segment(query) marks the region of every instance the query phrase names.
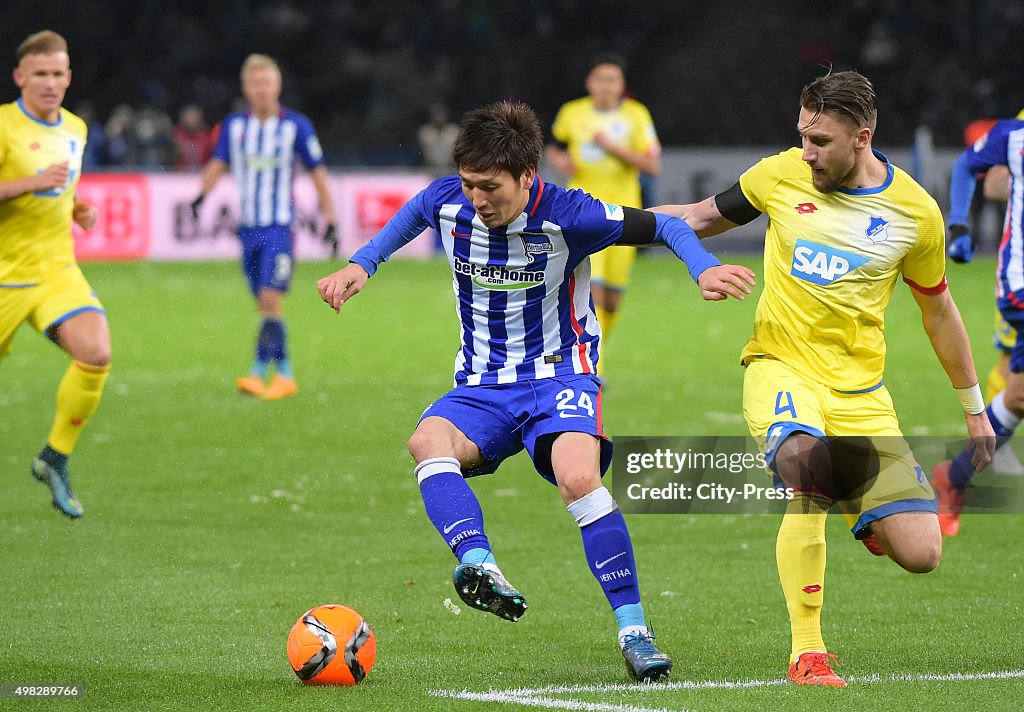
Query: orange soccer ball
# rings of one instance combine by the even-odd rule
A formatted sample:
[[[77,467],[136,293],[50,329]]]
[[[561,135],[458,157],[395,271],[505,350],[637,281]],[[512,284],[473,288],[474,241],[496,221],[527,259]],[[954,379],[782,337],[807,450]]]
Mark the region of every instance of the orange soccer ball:
[[[372,668],[376,655],[376,642],[374,634],[362,616],[352,609],[336,604],[328,604],[315,607],[304,613],[290,630],[287,643],[287,652],[292,669],[303,683],[313,685],[329,685],[352,686],[363,680]]]

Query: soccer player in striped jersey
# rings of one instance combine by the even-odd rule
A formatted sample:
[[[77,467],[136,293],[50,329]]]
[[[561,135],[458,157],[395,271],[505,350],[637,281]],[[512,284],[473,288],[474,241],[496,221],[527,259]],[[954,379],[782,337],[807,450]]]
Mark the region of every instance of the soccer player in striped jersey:
[[[534,112],[523,103],[500,102],[466,114],[452,153],[459,174],[437,180],[409,201],[374,239],[352,256],[350,265],[318,281],[321,298],[336,310],[357,293],[389,256],[428,227],[439,230],[451,268],[462,342],[455,359],[455,388],[426,408],[408,444],[427,515],[458,560],[453,579],[460,597],[469,605],[514,622],[526,611],[526,601],[499,570],[485,532],[481,506],[464,478],[494,472],[502,461],[526,448],[539,474],[556,486],[580,528],[587,560],[615,614],[620,646],[631,676],[643,681],[667,676],[673,661],[653,645],[642,608],[632,546],[623,516],[600,478],[610,463],[611,444],[602,433],[600,380],[595,376],[602,341],[590,294],[590,255],[610,245],[664,243],[684,261],[706,300],[744,297],[754,276],[746,267],[719,264],[682,220],[600,201],[583,192],[544,183],[536,173],[544,143]]]
[[[311,122],[306,116],[280,104],[281,74],[277,63],[267,55],[253,54],[246,59],[241,70],[242,89],[249,106],[247,110],[231,114],[222,123],[213,156],[204,170],[199,196],[192,203],[193,216],[197,218],[200,205],[224,173],[230,168],[241,196],[239,236],[242,244],[242,266],[262,319],[256,345],[256,356],[248,375],[235,380],[239,392],[269,400],[275,400],[295,395],[298,389],[289,355],[283,312],[283,299],[289,288],[293,267],[293,244],[292,227],[294,218],[293,182],[298,160],[309,171],[327,224],[324,240],[337,244],[336,220],[327,182],[327,174],[320,145]],[[272,366],[275,371],[271,380],[267,382]]]
[[[1009,186],[1003,236],[998,249],[996,284],[996,305],[1003,319],[1015,331],[1015,341],[1010,355],[1009,372],[1004,390],[998,392],[987,405],[985,412],[1000,441],[1009,440],[1024,417],[1024,157],[1024,118],[998,120],[989,131],[963,152],[954,165],[951,177],[948,227],[951,242],[950,255],[956,262],[969,262],[973,255],[976,243],[968,227],[968,214],[976,186],[975,175],[997,167],[1006,167],[1009,172]],[[970,465],[973,452],[968,448],[951,461],[937,464],[933,476],[939,498],[939,515],[943,533],[948,537],[959,533],[959,518],[964,502],[965,491],[975,471]]]
[[[642,103],[626,96],[625,59],[616,53],[605,53],[592,58],[585,84],[588,95],[568,102],[559,109],[551,130],[556,143],[547,146],[546,157],[554,168],[567,177],[569,188],[581,188],[600,200],[627,207],[642,208],[641,173],[653,177],[659,173],[661,148],[649,110]],[[634,246],[614,245],[591,257],[592,287],[597,317],[606,341],[617,324],[622,297],[628,285],[637,250]]]
[[[45,445],[30,467],[33,475],[51,488],[53,505],[67,517],[80,518],[84,510],[71,489],[68,460],[84,427],[98,407],[110,367],[111,343],[105,311],[75,261],[71,221],[89,230],[97,220],[97,209],[75,197],[87,133],[85,122],[61,106],[71,80],[68,46],[63,36],[49,30],[30,35],[18,48],[14,80],[21,92],[19,100],[0,106],[0,361],[10,352],[14,332],[26,322],[66,351],[72,359],[58,387],[55,418]]]
[[[899,277],[907,283],[922,315],[928,337],[963,406],[968,432],[977,449],[968,465],[979,470],[989,464],[996,439],[987,418],[964,325],[946,285],[942,216],[936,203],[912,178],[871,147],[878,111],[871,81],[856,72],[837,72],[818,78],[802,90],[797,127],[802,146],[763,159],[744,173],[732,188],[696,204],[658,208],[685,218],[702,237],[720,233],[766,213],[770,219],[765,244],[765,286],[757,308],[753,335],[740,356],[745,367],[743,410],[751,434],[761,443],[777,481],[794,489],[776,540],[777,564],[791,622],[791,653],[788,678],[798,684],[846,687],[846,682],[833,671],[819,623],[825,590],[825,521],[829,507],[838,500],[855,536],[877,555],[886,554],[909,572],[933,571],[941,556],[941,538],[933,492],[902,435],[891,398],[884,385],[884,311]],[[874,462],[872,476],[851,482],[850,462],[869,467]],[[853,452],[857,457],[840,461],[840,454]]]

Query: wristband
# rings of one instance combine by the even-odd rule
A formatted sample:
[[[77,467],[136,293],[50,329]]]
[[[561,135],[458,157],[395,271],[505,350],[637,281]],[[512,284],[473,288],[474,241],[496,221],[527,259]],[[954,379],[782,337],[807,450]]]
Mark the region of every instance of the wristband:
[[[954,388],[962,406],[964,411],[972,415],[977,415],[983,413],[986,408],[980,385],[976,383],[973,386],[965,388]]]

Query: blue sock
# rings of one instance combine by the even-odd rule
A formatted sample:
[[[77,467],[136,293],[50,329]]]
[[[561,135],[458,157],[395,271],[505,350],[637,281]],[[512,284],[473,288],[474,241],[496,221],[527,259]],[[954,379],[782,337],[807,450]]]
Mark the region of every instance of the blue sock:
[[[293,372],[290,359],[286,358],[283,358],[278,360],[276,368],[276,372],[288,378],[293,378]]]
[[[491,551],[485,548],[473,548],[463,552],[459,558],[460,562],[479,565],[482,564],[496,564],[496,561]]]
[[[620,630],[627,627],[646,627],[645,617],[642,604],[637,603],[635,604],[625,604],[614,609],[614,611]]]
[[[997,444],[1001,445],[1006,439],[1011,436],[1021,420],[1006,408],[1003,399],[1004,393],[1000,392],[993,399],[987,407],[985,412],[997,437]],[[975,448],[971,445],[955,457],[951,464],[949,475],[950,482],[954,488],[963,491],[969,484],[971,479],[975,473],[975,468],[971,461]]]
[[[624,519],[607,488],[603,486],[567,506],[580,527],[584,551],[592,572],[602,588],[613,610],[628,605],[640,603],[640,594],[632,545]],[[632,610],[627,608],[627,616]]]
[[[265,319],[261,325],[256,344],[256,358],[251,370],[254,374],[266,378],[270,362],[274,359],[279,347],[279,341],[282,332],[280,322],[272,319]]]
[[[415,471],[427,515],[460,562],[466,562],[472,551],[474,557],[479,556],[479,550],[483,550],[485,556],[491,552],[491,546],[484,532],[483,512],[475,495],[463,477],[458,460],[450,457],[426,459],[417,465]]]
[[[287,333],[283,320],[277,320],[278,332],[276,347],[272,356],[277,363],[276,369],[278,373],[289,378],[293,378],[291,361],[288,355],[287,340]]]

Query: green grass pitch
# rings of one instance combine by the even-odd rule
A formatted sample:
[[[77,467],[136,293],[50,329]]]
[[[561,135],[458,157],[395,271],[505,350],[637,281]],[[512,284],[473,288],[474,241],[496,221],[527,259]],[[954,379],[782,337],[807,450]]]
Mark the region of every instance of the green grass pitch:
[[[453,560],[423,512],[405,443],[422,409],[448,388],[458,336],[446,263],[397,261],[387,264],[339,317],[320,302],[313,282],[337,264],[300,264],[287,305],[288,326],[301,393],[283,403],[258,402],[235,394],[232,380],[248,368],[257,320],[235,263],[86,265],[85,270],[109,311],[116,351],[104,401],[72,458],[73,483],[87,515],[77,523],[58,516],[27,467],[49,428],[54,394],[67,359],[26,327],[0,368],[0,547],[3,564],[0,684],[84,684],[87,696],[78,702],[0,700],[4,709],[359,709],[444,710],[509,709],[679,710],[1020,709],[1023,679],[947,679],[1024,669],[1024,515],[968,516],[936,573],[915,577],[868,553],[848,535],[839,517],[830,522],[825,637],[852,685],[844,690],[799,688],[791,685],[637,688],[628,679],[614,641],[614,621],[582,556],[578,530],[552,487],[519,454],[492,477],[475,479],[498,560],[531,605],[517,625],[465,608],[459,616],[446,608]],[[674,681],[773,681],[785,675],[789,627],[773,561],[777,516],[630,516],[647,611],[664,649],[675,657]],[[744,434],[738,354],[750,331],[755,301],[704,304],[681,264],[653,257],[640,260],[618,331],[609,344],[605,423],[610,435]],[[908,288],[900,283],[887,316],[889,357],[886,379],[907,434],[962,435],[963,425],[956,399],[927,342]],[[285,655],[285,634],[304,609],[329,601],[351,605],[365,616],[378,636],[378,663],[363,685],[349,689],[306,688],[292,674]],[[952,288],[968,325],[982,375],[996,358],[991,343],[993,264],[984,262],[949,268]],[[496,694],[492,701],[437,697],[432,691],[464,691]],[[555,687],[517,699],[505,690]]]

